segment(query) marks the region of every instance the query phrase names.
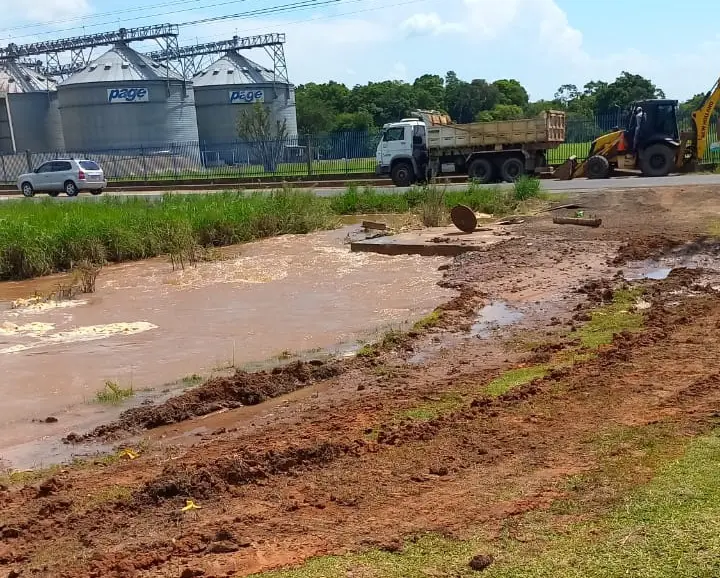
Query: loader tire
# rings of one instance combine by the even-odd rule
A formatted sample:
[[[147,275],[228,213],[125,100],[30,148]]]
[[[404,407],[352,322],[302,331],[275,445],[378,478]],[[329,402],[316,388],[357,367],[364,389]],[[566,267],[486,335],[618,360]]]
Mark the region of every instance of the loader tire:
[[[610,166],[607,158],[599,155],[594,155],[587,160],[585,171],[588,179],[604,179],[609,177],[610,171]]]
[[[492,181],[494,177],[494,168],[489,159],[480,157],[473,160],[468,167],[468,176],[473,180],[481,184],[486,184]]]
[[[640,168],[643,176],[656,177],[662,177],[668,175],[674,166],[675,160],[675,151],[670,147],[662,143],[657,143],[650,146],[641,153],[640,164]]]

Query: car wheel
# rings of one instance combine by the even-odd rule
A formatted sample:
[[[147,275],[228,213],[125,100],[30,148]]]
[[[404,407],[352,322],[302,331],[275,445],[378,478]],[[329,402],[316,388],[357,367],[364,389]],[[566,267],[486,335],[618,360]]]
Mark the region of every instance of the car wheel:
[[[94,195],[100,195],[103,193],[104,189],[93,189],[95,190],[91,190],[91,194]]]
[[[64,185],[64,190],[67,196],[69,197],[73,197],[77,196],[79,191],[77,187],[73,181],[67,181]]]
[[[59,191],[48,191],[48,195],[51,197],[58,197],[59,195]]]
[[[21,190],[23,195],[28,198],[33,197],[35,193],[32,184],[28,182],[26,182],[21,185]]]

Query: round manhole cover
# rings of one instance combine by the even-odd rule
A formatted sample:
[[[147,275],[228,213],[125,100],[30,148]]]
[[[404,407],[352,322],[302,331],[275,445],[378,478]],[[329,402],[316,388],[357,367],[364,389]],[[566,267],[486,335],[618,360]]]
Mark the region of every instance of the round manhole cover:
[[[477,218],[474,212],[470,207],[463,205],[456,205],[451,210],[451,219],[454,225],[461,231],[469,233],[475,231],[477,224]]]

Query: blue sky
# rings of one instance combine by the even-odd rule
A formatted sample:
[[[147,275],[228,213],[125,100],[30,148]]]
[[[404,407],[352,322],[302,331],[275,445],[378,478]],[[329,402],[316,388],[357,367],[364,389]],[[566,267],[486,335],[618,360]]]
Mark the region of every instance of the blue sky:
[[[714,0],[686,0],[683,5],[671,0],[637,0],[633,2],[584,0],[338,0],[331,4],[324,0],[305,0],[306,8],[279,13],[266,12],[303,0],[169,0],[144,1],[74,0],[0,0],[0,45],[32,41],[163,22],[181,23],[227,14],[267,11],[259,15],[182,27],[180,43],[186,44],[275,31],[287,32],[286,52],[291,80],[296,83],[334,79],[350,85],[391,78],[412,81],[417,75],[455,70],[461,78],[518,78],[528,89],[533,99],[551,98],[559,85],[566,83],[582,85],[592,79],[611,80],[624,70],[650,77],[672,98],[684,99],[709,89],[720,73],[720,66],[715,66],[720,49],[720,34],[714,15],[717,11]],[[247,55],[266,64],[262,51]]]

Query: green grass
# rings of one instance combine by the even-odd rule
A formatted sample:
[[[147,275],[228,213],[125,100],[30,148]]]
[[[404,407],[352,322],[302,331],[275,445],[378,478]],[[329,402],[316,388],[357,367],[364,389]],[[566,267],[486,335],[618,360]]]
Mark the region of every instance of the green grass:
[[[344,193],[329,199],[316,196],[313,192],[288,189],[248,195],[232,192],[209,195],[167,195],[160,201],[106,197],[97,202],[77,203],[58,203],[50,199],[40,202],[8,202],[0,205],[0,280],[24,279],[69,270],[77,263],[98,263],[131,261],[167,254],[176,262],[196,263],[202,254],[201,248],[225,246],[282,234],[302,234],[337,226],[339,215],[365,213],[400,213],[410,211],[421,212],[431,205],[436,213],[442,213],[441,201],[448,208],[460,202],[480,211],[502,214],[514,211],[521,201],[512,190],[471,185],[464,191],[448,192],[436,187],[415,188],[403,194],[379,193],[370,188],[361,190],[353,186]]]
[[[183,387],[189,387],[187,388],[195,387],[201,384],[205,381],[203,377],[197,374],[194,374],[183,377],[181,381]]]
[[[461,395],[457,393],[444,393],[437,399],[428,401],[408,409],[398,412],[395,417],[398,419],[409,419],[415,421],[429,421],[458,409],[463,404],[463,399]]]
[[[535,379],[544,377],[548,371],[548,366],[542,365],[538,365],[525,368],[519,368],[507,371],[484,387],[483,393],[494,397],[499,396],[515,388],[529,383]]]
[[[443,311],[437,308],[427,315],[414,323],[412,330],[417,332],[429,329],[437,326],[441,321],[443,317]]]
[[[300,234],[335,226],[337,222],[326,199],[317,198],[312,192],[276,191],[269,194],[244,195],[239,193],[224,193],[213,195],[167,195],[161,200],[104,198],[100,202],[74,203],[58,203],[51,200],[37,203],[10,202],[0,205],[0,280],[28,278],[70,269],[76,262],[119,262],[147,258],[163,254],[180,255],[196,254],[195,248],[228,245],[284,233]]]
[[[118,404],[125,400],[134,396],[135,392],[132,386],[127,388],[123,388],[116,383],[106,380],[104,388],[96,393],[95,400],[97,403],[108,404]]]
[[[578,329],[577,334],[583,346],[590,349],[595,349],[603,345],[610,344],[615,334],[625,331],[637,331],[643,326],[644,314],[638,311],[633,311],[633,306],[642,295],[642,289],[619,290],[615,293],[611,304],[598,308],[591,313],[591,320]]]
[[[365,344],[356,354],[359,357],[374,357],[385,350],[391,349],[397,346],[405,340],[407,336],[405,332],[399,329],[390,329],[383,333],[380,339],[375,342]]]
[[[361,188],[353,184],[343,193],[330,199],[331,208],[335,213],[344,215],[355,214],[390,213],[400,213],[412,211],[433,216],[441,214],[443,208],[447,210],[458,204],[466,205],[479,212],[502,216],[516,211],[523,201],[542,196],[542,187],[539,179],[531,178],[523,178],[510,189],[497,186],[490,186],[471,183],[463,190],[446,190],[442,185],[417,186],[401,194],[378,192],[372,187]]]

